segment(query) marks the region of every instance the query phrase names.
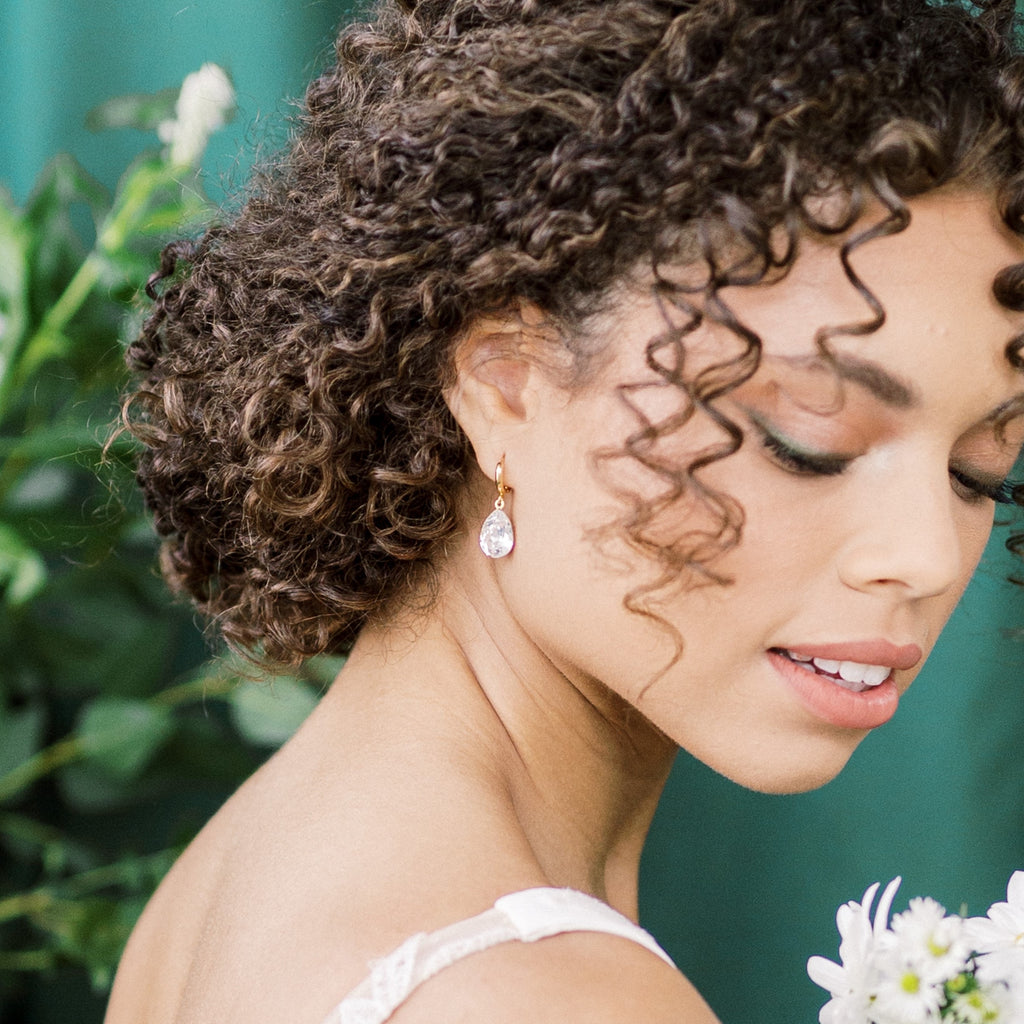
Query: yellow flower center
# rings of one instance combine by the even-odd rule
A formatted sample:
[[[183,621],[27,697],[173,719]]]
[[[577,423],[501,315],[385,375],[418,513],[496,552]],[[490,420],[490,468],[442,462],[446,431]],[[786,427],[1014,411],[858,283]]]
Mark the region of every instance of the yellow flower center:
[[[910,994],[916,994],[920,988],[920,980],[918,976],[911,973],[907,973],[902,976],[901,982],[901,986],[904,991]]]

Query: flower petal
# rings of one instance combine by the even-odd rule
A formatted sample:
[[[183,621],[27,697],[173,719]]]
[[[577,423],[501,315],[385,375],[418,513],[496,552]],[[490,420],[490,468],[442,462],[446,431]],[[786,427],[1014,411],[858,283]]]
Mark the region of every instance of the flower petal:
[[[901,876],[896,876],[887,886],[882,895],[874,916],[874,932],[877,937],[887,931],[889,917],[892,901],[902,881]]]
[[[1017,870],[1012,874],[1007,887],[1007,902],[1019,907],[1024,911],[1024,871]]]
[[[812,956],[807,963],[807,972],[811,980],[817,985],[834,995],[842,994],[849,988],[845,972],[842,966],[821,956]]]

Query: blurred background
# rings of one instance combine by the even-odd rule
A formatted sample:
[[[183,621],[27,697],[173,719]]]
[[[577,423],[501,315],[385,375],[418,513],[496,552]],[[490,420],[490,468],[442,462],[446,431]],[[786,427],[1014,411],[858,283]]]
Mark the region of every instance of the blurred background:
[[[338,666],[328,658],[275,683],[240,681],[240,668],[203,634],[188,609],[170,600],[156,574],[152,533],[131,487],[130,448],[121,440],[101,455],[124,375],[121,352],[145,307],[138,294],[162,242],[238,192],[255,154],[273,152],[287,137],[289,119],[308,79],[329,59],[335,27],[351,15],[351,5],[335,0],[133,0],[91,5],[9,0],[1,7],[0,204],[0,1023],[100,1022],[113,966],[131,923],[173,857],[231,791],[294,729]],[[809,954],[836,955],[835,908],[877,880],[905,878],[897,909],[912,895],[932,894],[952,910],[982,911],[1002,896],[1011,870],[1024,866],[1024,589],[1006,582],[1014,563],[1002,549],[1006,528],[997,530],[977,578],[895,720],[863,742],[843,777],[814,794],[774,798],[742,791],[682,754],[652,831],[643,871],[642,917],[727,1023],[814,1021],[824,997],[804,975]],[[238,114],[212,138],[199,172],[166,166],[153,126],[170,116],[181,79],[207,61],[228,69],[237,93]],[[102,106],[111,96],[155,93],[152,99]]]

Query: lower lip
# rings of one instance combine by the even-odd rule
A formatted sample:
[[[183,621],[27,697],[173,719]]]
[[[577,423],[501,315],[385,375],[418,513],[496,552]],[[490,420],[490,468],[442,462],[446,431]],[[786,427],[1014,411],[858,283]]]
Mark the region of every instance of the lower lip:
[[[860,692],[847,690],[834,681],[807,668],[774,651],[768,651],[769,659],[776,670],[790,686],[804,707],[816,717],[840,728],[868,730],[881,726],[891,719],[897,709],[899,693],[891,677],[876,686]]]

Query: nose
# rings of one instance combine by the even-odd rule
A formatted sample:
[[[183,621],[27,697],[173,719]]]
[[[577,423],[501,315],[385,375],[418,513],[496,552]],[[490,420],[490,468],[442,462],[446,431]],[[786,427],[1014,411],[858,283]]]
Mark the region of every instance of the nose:
[[[967,570],[961,511],[953,504],[958,500],[950,486],[947,469],[943,465],[941,474],[933,472],[928,480],[922,471],[904,475],[895,483],[889,478],[886,486],[876,490],[855,509],[846,510],[847,538],[839,560],[839,575],[846,585],[858,590],[897,589],[907,598],[923,598],[938,595],[960,585]]]

